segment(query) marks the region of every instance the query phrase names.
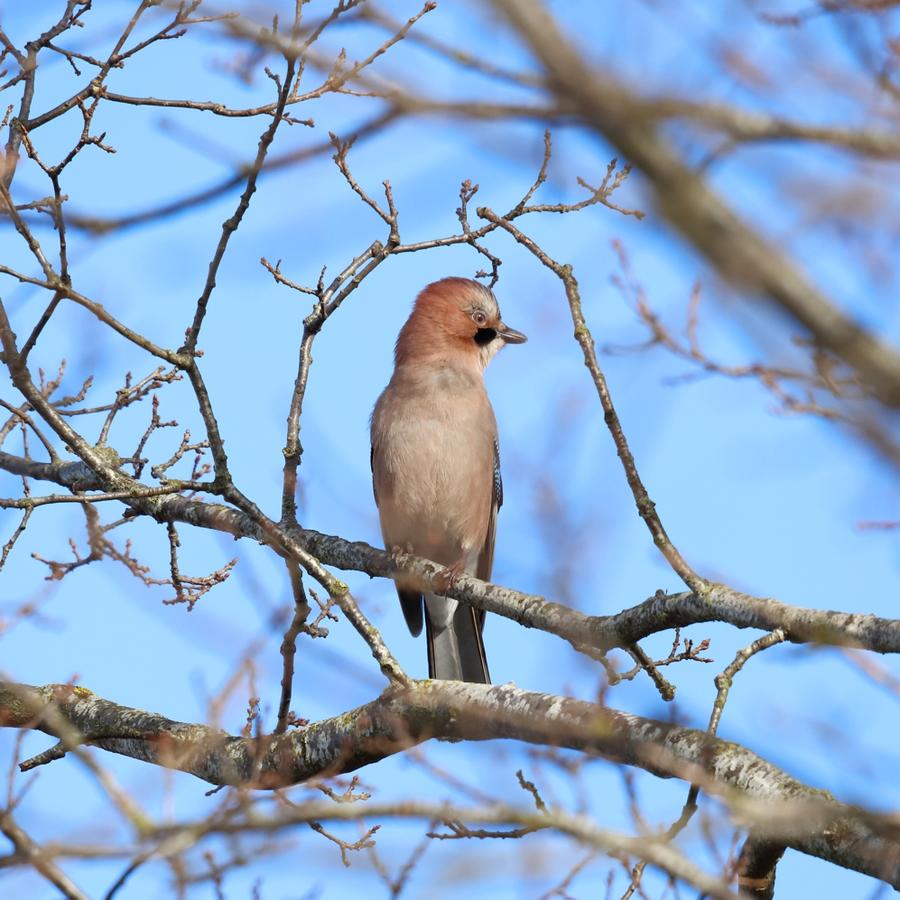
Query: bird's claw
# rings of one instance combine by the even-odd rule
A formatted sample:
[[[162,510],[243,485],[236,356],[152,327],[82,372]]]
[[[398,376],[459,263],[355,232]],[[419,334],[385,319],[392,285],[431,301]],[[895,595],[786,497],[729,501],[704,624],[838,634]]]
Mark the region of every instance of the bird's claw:
[[[400,557],[408,553],[412,552],[410,548],[399,545],[392,545],[388,551],[392,561],[396,566],[400,566]]]
[[[445,568],[435,576],[436,586],[444,593],[452,589],[456,581],[465,571],[465,567],[464,560],[460,560],[450,566]]]

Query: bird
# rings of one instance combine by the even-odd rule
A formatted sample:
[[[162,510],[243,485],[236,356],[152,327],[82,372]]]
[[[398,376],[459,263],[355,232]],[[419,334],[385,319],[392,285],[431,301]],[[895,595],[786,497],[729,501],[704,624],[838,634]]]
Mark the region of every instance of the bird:
[[[427,285],[416,297],[412,309],[396,340],[393,376],[376,402],[370,421],[373,489],[385,546],[395,556],[406,551],[443,565],[449,585],[462,572],[490,581],[493,562],[497,516],[503,497],[497,424],[483,379],[485,367],[504,345],[525,343],[527,336],[503,323],[497,299],[489,287],[468,278],[447,277]],[[429,678],[491,684],[482,635],[485,613],[459,601],[430,592],[414,576],[400,575],[394,580],[404,616],[413,637],[426,628]]]

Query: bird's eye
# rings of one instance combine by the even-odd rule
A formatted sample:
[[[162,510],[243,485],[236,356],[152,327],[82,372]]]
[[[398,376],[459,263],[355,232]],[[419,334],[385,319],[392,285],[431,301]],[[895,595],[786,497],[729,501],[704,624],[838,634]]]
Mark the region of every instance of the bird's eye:
[[[482,327],[486,324],[487,320],[487,316],[482,310],[477,310],[472,313],[472,318],[476,325]]]

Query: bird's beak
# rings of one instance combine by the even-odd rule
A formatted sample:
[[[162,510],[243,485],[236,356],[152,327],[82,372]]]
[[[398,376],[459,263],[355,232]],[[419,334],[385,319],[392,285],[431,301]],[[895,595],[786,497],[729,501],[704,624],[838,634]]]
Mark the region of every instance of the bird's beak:
[[[523,333],[517,330],[507,326],[504,323],[500,322],[496,330],[498,336],[502,338],[506,343],[515,344],[521,344],[527,342],[527,336]]]

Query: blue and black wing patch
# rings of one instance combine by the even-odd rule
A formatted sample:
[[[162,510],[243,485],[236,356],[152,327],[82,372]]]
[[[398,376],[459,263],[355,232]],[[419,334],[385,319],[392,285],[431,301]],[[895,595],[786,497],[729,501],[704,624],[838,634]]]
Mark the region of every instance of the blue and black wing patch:
[[[494,440],[493,494],[495,504],[498,510],[502,506],[503,500],[503,488],[500,464],[500,455],[498,438],[495,435]]]

